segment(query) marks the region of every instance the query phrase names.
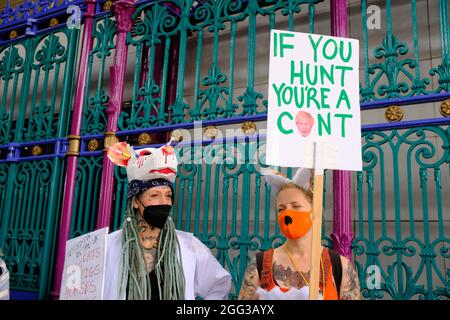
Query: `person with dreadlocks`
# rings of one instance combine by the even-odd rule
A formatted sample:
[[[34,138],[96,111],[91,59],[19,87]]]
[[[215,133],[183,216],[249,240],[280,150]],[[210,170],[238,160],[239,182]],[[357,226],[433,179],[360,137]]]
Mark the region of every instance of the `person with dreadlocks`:
[[[105,299],[152,300],[190,300],[199,297],[206,299],[227,299],[231,286],[231,276],[217,261],[206,246],[190,233],[176,230],[170,214],[174,199],[173,186],[176,176],[178,163],[173,147],[168,144],[159,148],[145,148],[137,152],[125,142],[115,144],[108,149],[108,158],[117,165],[126,167],[128,180],[127,205],[123,226],[121,230],[111,233],[108,238],[107,246],[104,295]]]

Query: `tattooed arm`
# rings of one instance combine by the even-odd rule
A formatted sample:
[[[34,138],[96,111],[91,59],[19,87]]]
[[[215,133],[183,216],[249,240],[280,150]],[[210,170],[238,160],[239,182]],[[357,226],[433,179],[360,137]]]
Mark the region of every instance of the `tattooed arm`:
[[[360,287],[358,275],[351,261],[346,258],[341,256],[342,268],[343,272],[340,293],[340,300],[361,300],[360,291]]]
[[[256,289],[260,286],[260,282],[258,272],[257,270],[256,259],[253,255],[246,271],[242,285],[240,290],[238,300],[256,300],[260,297],[256,293]]]

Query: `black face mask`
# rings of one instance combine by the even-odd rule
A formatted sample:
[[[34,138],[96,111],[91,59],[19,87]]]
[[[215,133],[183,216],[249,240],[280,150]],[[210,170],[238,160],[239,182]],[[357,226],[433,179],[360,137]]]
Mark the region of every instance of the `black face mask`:
[[[161,229],[164,227],[172,207],[171,205],[149,205],[151,206],[146,206],[143,213],[143,217],[146,222],[150,225],[158,228]]]

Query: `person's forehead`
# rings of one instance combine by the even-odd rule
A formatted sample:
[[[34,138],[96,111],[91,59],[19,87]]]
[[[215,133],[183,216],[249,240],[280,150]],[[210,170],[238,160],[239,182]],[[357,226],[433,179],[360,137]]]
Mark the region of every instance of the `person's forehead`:
[[[288,204],[292,205],[297,204],[301,204],[305,202],[307,200],[305,199],[299,199],[298,201],[294,200],[290,201],[289,200],[287,201],[277,203],[280,205],[288,205]]]
[[[306,200],[306,198],[302,191],[299,190],[295,188],[289,188],[281,191],[278,195],[278,200],[282,200],[287,203],[292,202],[297,202],[299,201]]]
[[[144,191],[144,195],[146,193],[163,192],[171,191],[171,188],[168,186],[156,186],[158,187],[153,187]]]

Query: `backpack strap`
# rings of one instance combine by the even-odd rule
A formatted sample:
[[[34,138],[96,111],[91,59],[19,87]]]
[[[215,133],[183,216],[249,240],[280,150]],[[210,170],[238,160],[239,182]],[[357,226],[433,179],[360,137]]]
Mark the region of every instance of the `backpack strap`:
[[[337,251],[330,249],[329,248],[329,252],[332,266],[333,277],[335,282],[338,295],[338,298],[340,295],[340,290],[342,279],[342,264],[341,260],[340,255]]]

